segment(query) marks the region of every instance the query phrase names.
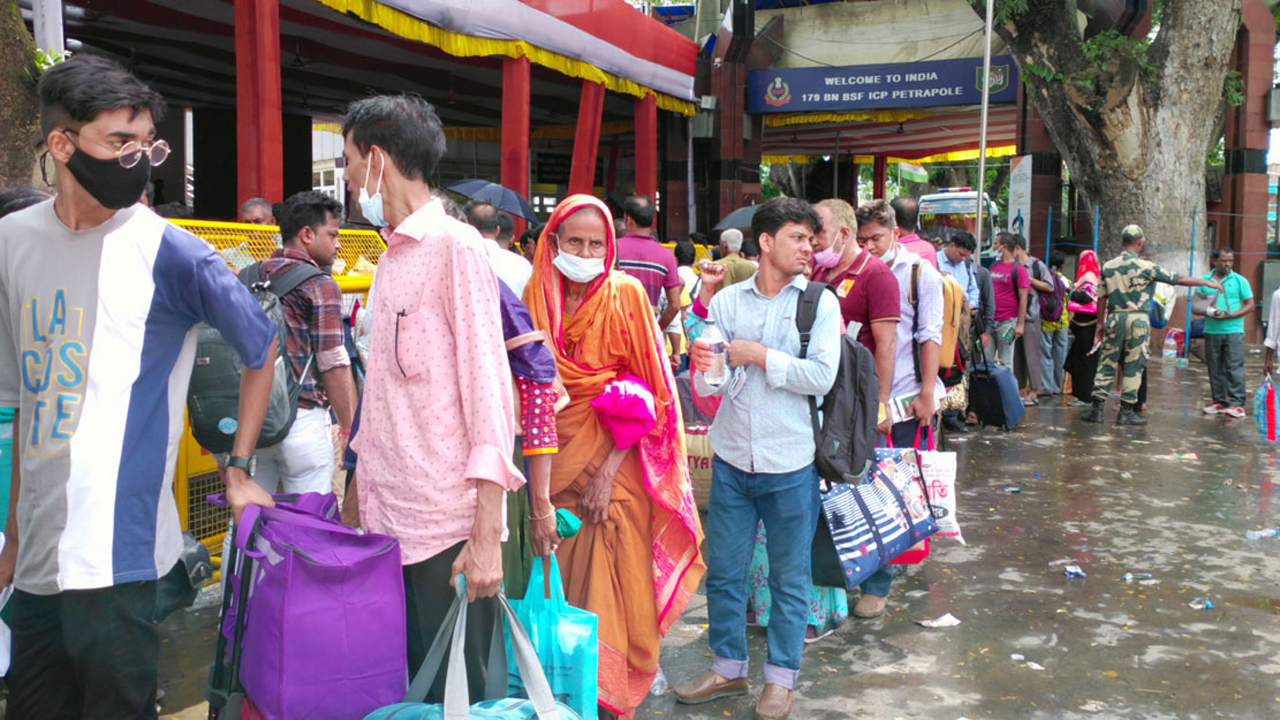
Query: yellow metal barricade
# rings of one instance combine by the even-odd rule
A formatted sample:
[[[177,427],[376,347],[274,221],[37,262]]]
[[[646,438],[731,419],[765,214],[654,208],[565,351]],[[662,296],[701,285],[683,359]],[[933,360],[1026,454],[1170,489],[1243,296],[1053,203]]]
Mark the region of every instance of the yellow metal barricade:
[[[217,557],[220,553],[230,514],[230,510],[214,507],[205,501],[207,495],[223,491],[223,487],[214,458],[195,441],[188,426],[181,439],[174,475],[174,490],[182,529],[193,533]],[[195,220],[171,220],[208,242],[234,271],[266,259],[280,246],[278,227],[273,226]],[[335,279],[344,294],[366,295],[370,287],[374,268],[386,247],[379,234],[371,230],[344,230],[340,231],[341,248],[333,269]]]
[[[710,252],[707,246],[695,243],[695,272],[696,270],[696,263],[704,259],[710,261],[711,259]],[[676,243],[672,242],[668,243],[661,243],[664,248],[674,251]]]
[[[254,262],[265,260],[280,246],[279,229],[274,226],[195,220],[173,220],[173,222],[205,240],[219,252],[231,267],[238,270]],[[342,229],[340,233],[341,248],[333,268],[333,275],[371,275],[385,247],[379,234],[371,230]]]

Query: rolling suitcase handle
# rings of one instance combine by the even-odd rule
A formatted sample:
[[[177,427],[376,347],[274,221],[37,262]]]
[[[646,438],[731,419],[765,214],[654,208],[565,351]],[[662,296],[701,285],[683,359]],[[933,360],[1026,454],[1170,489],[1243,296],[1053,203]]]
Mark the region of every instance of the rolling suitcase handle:
[[[239,679],[245,613],[253,567],[253,559],[233,542],[231,549],[232,557],[224,564],[223,572],[235,572],[238,586],[230,665],[226,661],[226,639],[221,629],[221,622],[229,608],[232,595],[231,576],[228,577],[221,608],[214,662],[211,668],[206,694],[209,705],[208,720],[240,720],[245,698],[244,691]],[[255,516],[246,532],[246,548],[261,523],[261,516]]]

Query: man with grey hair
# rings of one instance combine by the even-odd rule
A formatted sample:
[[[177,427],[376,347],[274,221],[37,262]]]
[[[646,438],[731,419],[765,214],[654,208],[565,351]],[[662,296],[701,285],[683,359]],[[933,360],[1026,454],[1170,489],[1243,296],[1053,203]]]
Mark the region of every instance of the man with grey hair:
[[[262,197],[254,197],[243,202],[240,207],[240,222],[249,224],[266,225],[276,225],[277,221],[274,216],[271,204]]]
[[[741,230],[733,228],[722,231],[720,238],[720,246],[722,257],[717,263],[726,267],[726,273],[725,280],[720,284],[720,289],[724,288],[748,279],[754,275],[756,271],[755,265],[741,255],[744,237]]]
[[[518,297],[522,296],[526,285],[531,277],[532,269],[530,262],[508,249],[510,238],[514,224],[510,215],[486,201],[473,200],[464,207],[467,222],[475,228],[486,241],[484,245],[496,275]],[[506,242],[501,239],[505,228]]]

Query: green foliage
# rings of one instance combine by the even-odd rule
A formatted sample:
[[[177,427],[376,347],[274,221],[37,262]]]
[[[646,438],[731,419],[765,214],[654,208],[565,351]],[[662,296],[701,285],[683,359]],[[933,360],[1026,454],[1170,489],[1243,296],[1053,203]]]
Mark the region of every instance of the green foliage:
[[[1245,86],[1241,72],[1230,70],[1224,79],[1223,90],[1225,101],[1231,107],[1238,107],[1243,103]]]
[[[770,180],[770,163],[762,162],[760,165],[760,174],[762,194],[762,201],[783,196],[782,191]]]
[[[35,67],[27,70],[28,77],[34,82],[44,72],[55,65],[64,61],[70,57],[71,52],[66,50],[61,51],[57,51],[51,48],[47,49],[37,49],[35,53],[34,63]]]
[[[1060,73],[1056,73],[1041,65],[1034,63],[1027,63],[1023,69],[1027,75],[1038,77],[1046,82],[1060,82],[1064,80],[1064,76]],[[1024,82],[1030,85],[1030,77],[1024,77]]]
[[[1207,164],[1213,166],[1221,166],[1225,165],[1225,145],[1224,138],[1220,137],[1214,145],[1208,151],[1206,159]]]
[[[1029,0],[995,0],[995,6],[993,12],[993,23],[1000,26],[1013,18],[1025,13],[1029,8]],[[980,15],[984,17],[986,5],[984,0],[970,0],[970,5],[980,11]]]
[[[56,51],[51,48],[47,50],[37,48],[35,62],[41,73],[55,65],[64,61],[70,57],[71,52],[66,50]]]
[[[1129,62],[1137,65],[1144,79],[1149,80],[1153,79],[1158,69],[1148,58],[1148,49],[1151,42],[1146,38],[1129,38],[1114,30],[1109,30],[1098,34],[1082,43],[1085,58],[1091,66],[1105,69],[1118,66],[1123,63]]]

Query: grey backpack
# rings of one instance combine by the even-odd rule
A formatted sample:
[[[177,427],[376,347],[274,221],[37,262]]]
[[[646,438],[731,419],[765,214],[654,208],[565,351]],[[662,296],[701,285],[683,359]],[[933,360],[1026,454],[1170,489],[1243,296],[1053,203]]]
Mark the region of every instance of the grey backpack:
[[[238,425],[240,381],[243,363],[238,353],[215,328],[203,324],[199,327],[196,354],[188,392],[187,406],[192,435],[201,446],[212,453],[230,453]],[[256,447],[263,448],[277,444],[286,438],[296,416],[302,381],[309,371],[314,356],[309,357],[300,377],[294,378],[285,349],[287,327],[280,299],[309,279],[324,274],[317,267],[300,262],[270,282],[260,279],[259,263],[245,267],[237,276],[275,325],[277,332],[277,354],[269,404]]]

